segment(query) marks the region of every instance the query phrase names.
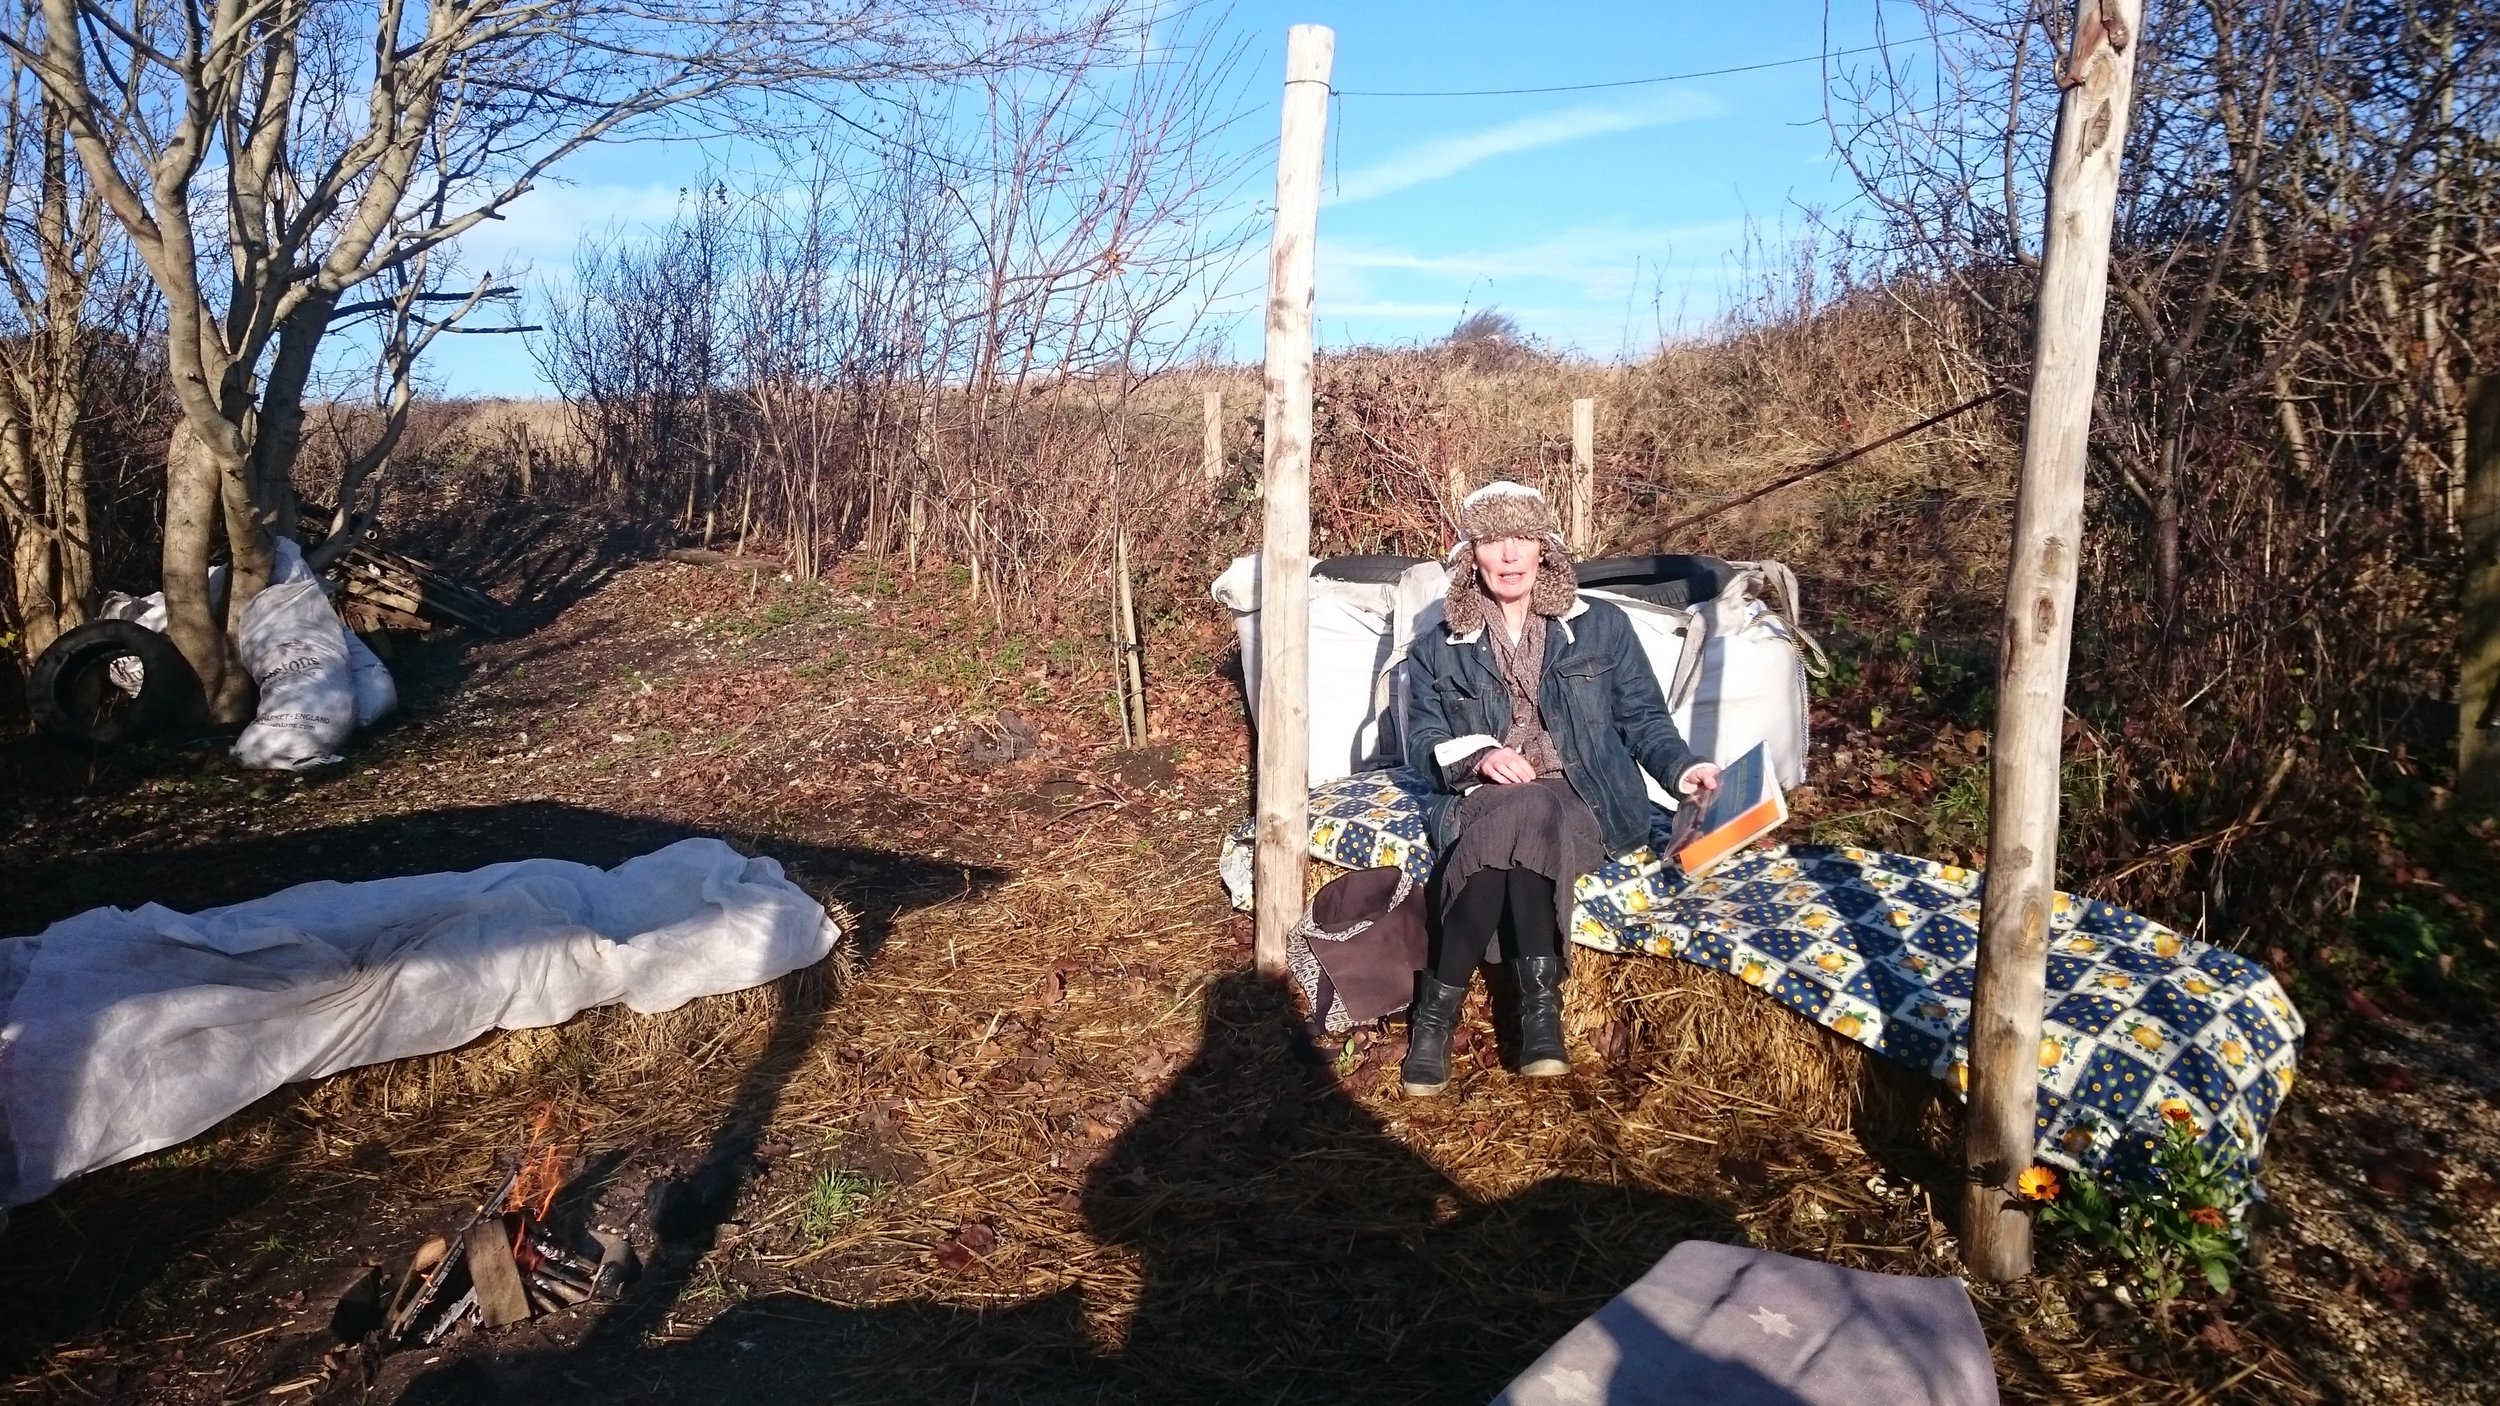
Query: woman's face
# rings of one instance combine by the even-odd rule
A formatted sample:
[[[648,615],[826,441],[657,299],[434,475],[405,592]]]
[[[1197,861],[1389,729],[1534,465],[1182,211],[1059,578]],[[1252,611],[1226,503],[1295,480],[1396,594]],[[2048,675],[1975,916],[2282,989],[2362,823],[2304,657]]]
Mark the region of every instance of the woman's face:
[[[1526,600],[1531,594],[1542,555],[1542,543],[1536,539],[1512,537],[1474,543],[1472,548],[1479,579],[1487,592],[1496,602],[1508,605]]]

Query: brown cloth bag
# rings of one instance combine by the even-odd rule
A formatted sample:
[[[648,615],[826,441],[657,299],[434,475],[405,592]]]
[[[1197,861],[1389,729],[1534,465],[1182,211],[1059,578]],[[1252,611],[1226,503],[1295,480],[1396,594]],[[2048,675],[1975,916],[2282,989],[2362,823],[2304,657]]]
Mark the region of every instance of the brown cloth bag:
[[[1425,890],[1393,866],[1354,871],[1332,880],[1315,895],[1308,913],[1289,941],[1289,962],[1326,1031],[1336,1035],[1406,1009],[1413,999],[1416,975],[1429,955]]]

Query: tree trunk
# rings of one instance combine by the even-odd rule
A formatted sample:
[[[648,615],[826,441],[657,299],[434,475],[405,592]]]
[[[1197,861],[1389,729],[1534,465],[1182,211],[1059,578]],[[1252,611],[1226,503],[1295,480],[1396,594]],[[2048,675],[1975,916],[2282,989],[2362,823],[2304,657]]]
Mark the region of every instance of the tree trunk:
[[[237,722],[249,715],[250,690],[215,612],[209,589],[210,559],[222,516],[220,476],[213,460],[186,424],[177,424],[167,451],[166,511],[162,553],[162,587],[167,598],[168,634],[198,677],[212,721]]]
[[[2166,630],[2175,619],[2180,578],[2181,490],[2181,429],[2175,429],[2162,446],[2155,482],[2152,507],[2154,539],[2154,592],[2157,616]]]
[[[2470,419],[2463,514],[2464,586],[2460,626],[2460,669],[2457,797],[2472,812],[2500,808],[2500,374],[2479,377],[2467,390],[2467,411]]]

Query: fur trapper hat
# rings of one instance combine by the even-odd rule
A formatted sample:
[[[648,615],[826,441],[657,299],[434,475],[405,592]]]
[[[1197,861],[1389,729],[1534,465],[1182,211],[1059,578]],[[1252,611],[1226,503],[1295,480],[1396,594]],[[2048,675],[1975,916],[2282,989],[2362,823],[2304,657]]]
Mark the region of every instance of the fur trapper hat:
[[[1475,490],[1462,502],[1458,516],[1460,540],[1450,557],[1450,582],[1444,605],[1448,625],[1453,634],[1467,634],[1482,628],[1487,619],[1486,607],[1490,599],[1480,586],[1473,551],[1476,542],[1515,538],[1536,539],[1543,548],[1529,603],[1534,613],[1555,619],[1569,612],[1576,601],[1576,581],[1572,557],[1552,510],[1539,490],[1513,481],[1497,480]]]

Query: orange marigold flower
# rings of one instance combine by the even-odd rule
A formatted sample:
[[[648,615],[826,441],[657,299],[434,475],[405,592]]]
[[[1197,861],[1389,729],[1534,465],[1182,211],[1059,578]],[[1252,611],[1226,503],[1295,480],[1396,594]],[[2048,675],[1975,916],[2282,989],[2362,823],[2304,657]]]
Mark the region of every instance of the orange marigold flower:
[[[2227,1223],[2226,1218],[2220,1210],[2209,1206],[2200,1206],[2189,1211],[2189,1219],[2199,1225],[2214,1229],[2224,1228]]]
[[[2060,1181],[2054,1170],[2044,1165],[2033,1165],[2019,1174],[2016,1185],[2017,1193],[2025,1199],[2037,1202],[2053,1201],[2060,1193]]]
[[[2194,1122],[2194,1112],[2190,1104],[2184,1099],[2175,1097],[2163,1099],[2159,1106],[2160,1115],[2167,1121],[2176,1125],[2188,1125]]]

